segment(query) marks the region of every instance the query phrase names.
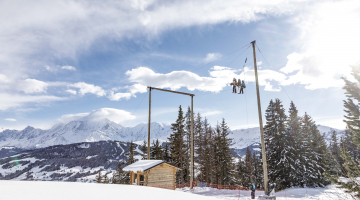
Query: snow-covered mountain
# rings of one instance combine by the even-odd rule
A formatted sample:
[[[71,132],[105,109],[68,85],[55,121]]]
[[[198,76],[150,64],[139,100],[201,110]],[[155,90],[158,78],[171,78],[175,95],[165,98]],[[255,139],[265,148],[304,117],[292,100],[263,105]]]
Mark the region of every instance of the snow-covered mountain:
[[[55,125],[50,130],[43,130],[34,128],[29,126],[20,131],[16,130],[5,130],[0,133],[0,147],[11,146],[13,147],[29,149],[34,148],[39,148],[63,144],[61,145],[83,142],[90,142],[112,140],[126,142],[133,141],[138,144],[141,144],[143,140],[147,139],[148,126],[144,123],[138,125],[134,127],[124,127],[117,123],[106,119],[95,121],[83,119]],[[229,136],[234,139],[234,144],[233,148],[238,149],[243,149],[255,143],[260,143],[260,131],[258,127],[253,128],[233,130]],[[172,130],[170,125],[154,122],[151,125],[151,140],[158,139],[162,142],[167,140]],[[345,131],[319,125],[317,126],[321,133],[325,133],[327,141],[329,140],[333,130],[337,131],[339,138]]]
[[[260,132],[259,126],[254,128],[244,129],[233,130],[231,134],[230,133],[230,137],[234,139],[234,143],[235,143],[233,147],[236,149],[242,149],[246,148],[251,145],[257,143],[261,143]],[[345,131],[343,130],[335,129],[327,126],[317,125],[317,127],[321,134],[325,134],[325,139],[329,144],[330,138],[331,140],[331,135],[333,131],[337,132],[338,139],[339,138],[343,135]]]
[[[38,148],[62,144],[68,144],[82,142],[91,142],[109,140],[113,140],[126,142],[135,141],[141,141],[147,138],[148,127],[147,124],[142,123],[134,127],[124,127],[107,119],[95,122],[83,120],[71,121],[65,124],[58,124],[47,130],[36,129],[30,126],[26,127],[25,129],[20,131],[16,130],[5,130],[0,133],[0,147],[7,146],[11,146],[21,148]],[[162,140],[166,140],[167,136],[172,132],[169,125],[153,122],[151,125],[151,137]]]

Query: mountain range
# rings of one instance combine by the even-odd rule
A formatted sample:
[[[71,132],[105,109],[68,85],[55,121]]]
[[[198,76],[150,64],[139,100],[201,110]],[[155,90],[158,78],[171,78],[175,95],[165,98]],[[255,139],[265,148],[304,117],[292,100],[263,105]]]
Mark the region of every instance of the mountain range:
[[[41,148],[56,145],[61,145],[84,142],[91,142],[111,140],[117,141],[128,142],[134,141],[137,144],[141,144],[143,140],[147,139],[148,126],[145,122],[134,127],[123,127],[122,125],[106,119],[96,121],[88,120],[77,120],[66,123],[55,124],[51,129],[45,130],[37,129],[33,127],[29,126],[22,130],[5,130],[0,133],[0,147],[13,147],[27,149]],[[236,149],[243,149],[255,143],[260,143],[260,131],[258,126],[254,128],[232,130],[229,137],[234,139],[234,144],[232,147]],[[159,139],[161,142],[165,142],[172,131],[170,125],[156,122],[151,122],[151,140]],[[321,133],[325,135],[326,140],[329,141],[333,131],[337,132],[339,138],[343,135],[344,131],[325,126],[317,125],[318,128]]]

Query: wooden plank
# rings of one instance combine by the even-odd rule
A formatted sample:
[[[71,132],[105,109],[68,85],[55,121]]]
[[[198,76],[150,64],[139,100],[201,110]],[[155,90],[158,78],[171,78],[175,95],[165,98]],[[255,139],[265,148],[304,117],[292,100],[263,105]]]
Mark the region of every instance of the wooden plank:
[[[141,173],[137,172],[137,185],[140,185],[140,174]]]

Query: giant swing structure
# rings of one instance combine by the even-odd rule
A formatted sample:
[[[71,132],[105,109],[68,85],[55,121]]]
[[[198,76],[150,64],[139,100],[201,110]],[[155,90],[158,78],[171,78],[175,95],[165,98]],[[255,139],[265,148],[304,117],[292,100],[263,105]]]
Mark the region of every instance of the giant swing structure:
[[[191,96],[191,154],[190,177],[190,185],[191,189],[193,187],[194,175],[194,144],[193,125],[194,121],[193,112],[193,100],[194,94],[180,92],[169,90],[148,86],[149,92],[149,104],[148,127],[148,140],[147,155],[147,159],[150,160],[150,143],[151,109],[151,91],[153,90],[157,90],[167,92]],[[258,112],[260,131],[261,137],[262,155],[264,178],[264,184],[265,194],[269,194],[268,181],[267,162],[265,149],[265,145],[263,128],[262,115],[260,99],[259,84],[258,79],[257,66],[255,46],[256,41],[255,40],[251,42],[253,49],[254,67],[256,83],[256,90],[257,98]]]

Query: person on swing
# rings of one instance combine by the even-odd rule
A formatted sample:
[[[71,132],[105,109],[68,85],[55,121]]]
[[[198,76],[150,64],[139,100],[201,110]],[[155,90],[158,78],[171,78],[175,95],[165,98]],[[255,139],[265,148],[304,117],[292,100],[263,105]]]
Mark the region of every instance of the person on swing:
[[[241,84],[241,85],[240,89],[239,94],[243,94],[243,89],[247,87],[246,86],[244,82],[244,79]]]
[[[238,81],[236,85],[237,85],[239,92],[238,94],[240,94],[241,82],[241,80],[239,78]]]
[[[237,93],[236,88],[237,87],[236,84],[237,86],[236,78],[233,78],[233,82],[229,84],[233,86],[233,93]]]

